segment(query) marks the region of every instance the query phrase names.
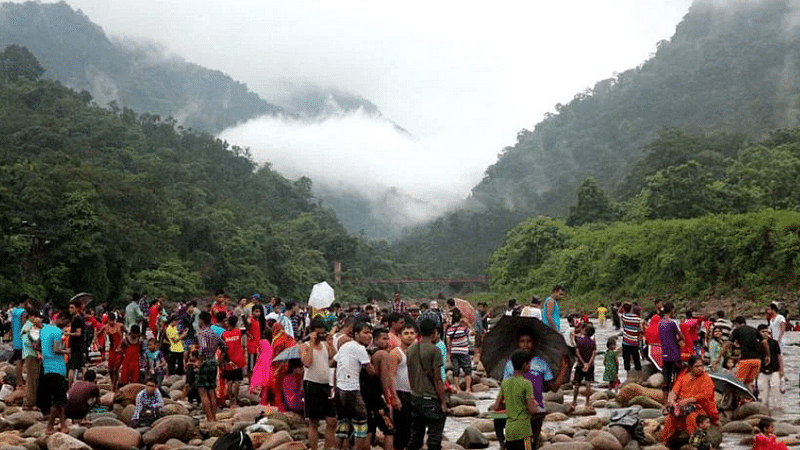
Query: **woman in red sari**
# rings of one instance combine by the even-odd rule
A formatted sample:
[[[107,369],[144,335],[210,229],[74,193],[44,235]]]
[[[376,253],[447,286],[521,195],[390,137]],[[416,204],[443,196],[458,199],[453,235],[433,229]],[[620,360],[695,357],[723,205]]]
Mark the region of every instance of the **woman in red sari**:
[[[275,404],[281,412],[286,410],[282,400],[282,389],[283,379],[288,372],[288,361],[280,361],[278,362],[273,362],[271,366],[272,372],[270,379],[270,389],[274,396]],[[273,357],[280,355],[285,350],[296,345],[295,340],[284,332],[284,326],[277,322],[272,325],[273,338],[272,345]]]
[[[696,417],[701,414],[709,416],[713,424],[718,424],[719,416],[715,400],[713,379],[705,372],[705,367],[701,358],[696,355],[689,357],[688,366],[690,367],[678,376],[669,394],[665,408],[667,412],[666,419],[660,440],[667,444],[679,431],[684,430],[690,435],[697,429]],[[685,413],[674,414],[682,409]],[[688,407],[693,410],[685,411]],[[693,404],[693,408],[688,406]]]

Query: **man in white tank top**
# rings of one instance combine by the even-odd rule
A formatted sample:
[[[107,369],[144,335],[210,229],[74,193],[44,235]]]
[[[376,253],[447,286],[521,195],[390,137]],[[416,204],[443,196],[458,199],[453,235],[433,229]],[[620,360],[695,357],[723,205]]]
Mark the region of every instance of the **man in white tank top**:
[[[393,409],[393,417],[395,432],[393,446],[395,450],[404,450],[407,446],[410,429],[411,390],[409,378],[406,354],[407,349],[416,341],[416,331],[412,323],[407,323],[400,330],[401,345],[390,352],[389,365],[389,372],[393,374],[390,392],[394,392],[394,396],[390,402]]]
[[[331,387],[329,383],[329,373],[336,350],[332,347],[333,336],[326,333],[324,323],[317,319],[313,319],[310,324],[310,333],[308,341],[300,345],[300,357],[304,367],[303,387],[305,406],[305,416],[309,423],[308,432],[309,448],[318,449],[318,435],[319,421],[324,420],[326,425],[325,430],[325,449],[331,449],[335,447],[335,433],[337,425],[337,420],[331,397]]]

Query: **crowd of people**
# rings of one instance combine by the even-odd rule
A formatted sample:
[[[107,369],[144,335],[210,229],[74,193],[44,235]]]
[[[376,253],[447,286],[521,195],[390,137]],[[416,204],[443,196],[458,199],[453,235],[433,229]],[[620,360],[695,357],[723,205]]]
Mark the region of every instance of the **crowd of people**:
[[[112,391],[133,382],[146,385],[136,397],[133,424],[145,427],[160,416],[164,403],[160,388],[167,375],[185,376],[183,399],[200,404],[208,421],[214,421],[219,408],[237,408],[243,385],[265,405],[302,415],[309,421],[309,448],[347,448],[368,449],[380,435],[383,448],[420,450],[427,430],[429,450],[440,449],[448,410],[445,392],[470,391],[483,337],[488,330],[491,313],[484,302],[473,309],[448,298],[441,309],[437,301],[407,304],[398,291],[385,309],[373,302],[344,309],[337,302],[317,311],[273,296],[263,301],[258,294],[234,301],[221,290],[206,306],[193,301],[173,306],[137,293],[123,309],[115,310],[104,303],[91,308],[89,294],[80,294],[71,300],[67,310],[55,312],[48,304],[40,308],[25,296],[7,312],[14,350],[10,360],[16,365],[16,388],[26,390],[24,406],[49,414],[48,431],[53,432],[57,420],[66,431],[66,418],[82,420],[100,395],[93,366],[107,363]],[[686,310],[685,318],[677,322],[673,304],[656,301],[648,315],[635,303],[598,307],[596,326],[605,327],[608,314],[622,336],[607,339],[601,376],[611,389],[618,389],[620,356],[629,381],[642,380],[642,355],[656,356],[663,371],[667,418],[661,438],[666,442],[679,430],[702,434],[706,423],[718,422],[713,383],[705,370],[727,371],[755,390],[767,405],[777,405],[785,386],[782,350],[787,324],[776,303],[767,308],[767,322],[753,329],[742,316],[729,321],[722,310],[709,317]],[[560,388],[552,368],[537,356],[538,336],[532,328],[516,329],[517,349],[506,363],[494,409],[505,412],[494,421],[501,449],[536,448],[546,409],[543,393]],[[510,301],[505,314],[536,318],[563,335],[575,359],[572,406],[576,405],[583,386],[588,404],[595,380],[595,326],[586,314],[569,314],[563,331],[560,304],[567,289],[556,285],[543,302],[537,296],[523,308]],[[452,363],[452,380],[445,376],[445,362]]]
[[[136,397],[132,424],[145,427],[160,416],[164,403],[160,388],[166,376],[185,376],[184,399],[201,404],[207,420],[214,421],[219,408],[237,407],[242,384],[265,405],[303,415],[309,422],[309,447],[314,448],[324,439],[324,449],[341,448],[345,441],[362,450],[370,447],[379,428],[385,448],[418,450],[428,429],[427,448],[434,450],[440,447],[447,411],[445,390],[470,390],[474,350],[471,335],[479,342],[488,325],[487,306],[481,303],[470,323],[450,298],[442,310],[436,301],[408,305],[397,292],[387,309],[373,302],[344,309],[337,303],[316,311],[273,296],[263,302],[258,294],[235,301],[220,290],[209,304],[201,308],[196,301],[170,306],[159,298],[149,299],[146,294],[134,294],[126,306],[118,311],[103,304],[91,307],[89,293],[73,297],[67,310],[54,312],[50,306],[38,307],[33,300],[23,296],[8,314],[14,352],[9,360],[16,365],[16,389],[25,389],[25,408],[38,408],[49,417],[47,432],[53,432],[57,421],[65,432],[67,418],[79,420],[86,415],[100,396],[93,367],[107,363],[112,391],[134,382],[146,385]],[[451,360],[458,380],[452,386],[445,380],[445,359]],[[317,428],[323,423],[325,432],[320,438]]]

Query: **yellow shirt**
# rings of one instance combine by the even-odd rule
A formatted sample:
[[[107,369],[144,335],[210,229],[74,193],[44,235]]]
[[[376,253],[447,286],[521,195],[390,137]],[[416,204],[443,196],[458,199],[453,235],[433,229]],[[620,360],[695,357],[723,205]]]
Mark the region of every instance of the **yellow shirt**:
[[[179,338],[179,334],[176,326],[169,326],[166,331],[167,338],[169,339],[170,345],[170,352],[175,353],[183,353],[184,351],[183,344]],[[177,341],[177,343],[174,342]]]
[[[597,310],[599,319],[604,319],[607,312],[607,308],[603,307],[599,307]]]

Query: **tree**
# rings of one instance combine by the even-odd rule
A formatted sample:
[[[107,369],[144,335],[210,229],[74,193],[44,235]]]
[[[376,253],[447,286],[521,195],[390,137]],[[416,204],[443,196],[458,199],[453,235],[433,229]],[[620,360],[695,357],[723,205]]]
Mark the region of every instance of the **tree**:
[[[11,80],[16,80],[20,78],[25,78],[32,81],[36,80],[42,76],[45,72],[33,54],[25,47],[13,44],[6,47],[0,56],[0,66],[3,76]]]
[[[651,219],[689,218],[696,217],[715,211],[715,198],[711,189],[712,177],[710,173],[696,161],[691,161],[677,166],[671,166],[647,178],[647,187],[650,192],[648,204]]]
[[[578,226],[586,223],[595,222],[609,222],[617,220],[619,216],[619,209],[615,203],[602,188],[598,186],[596,180],[592,177],[586,177],[579,187],[577,205],[570,207],[570,214],[566,222],[567,226]]]

